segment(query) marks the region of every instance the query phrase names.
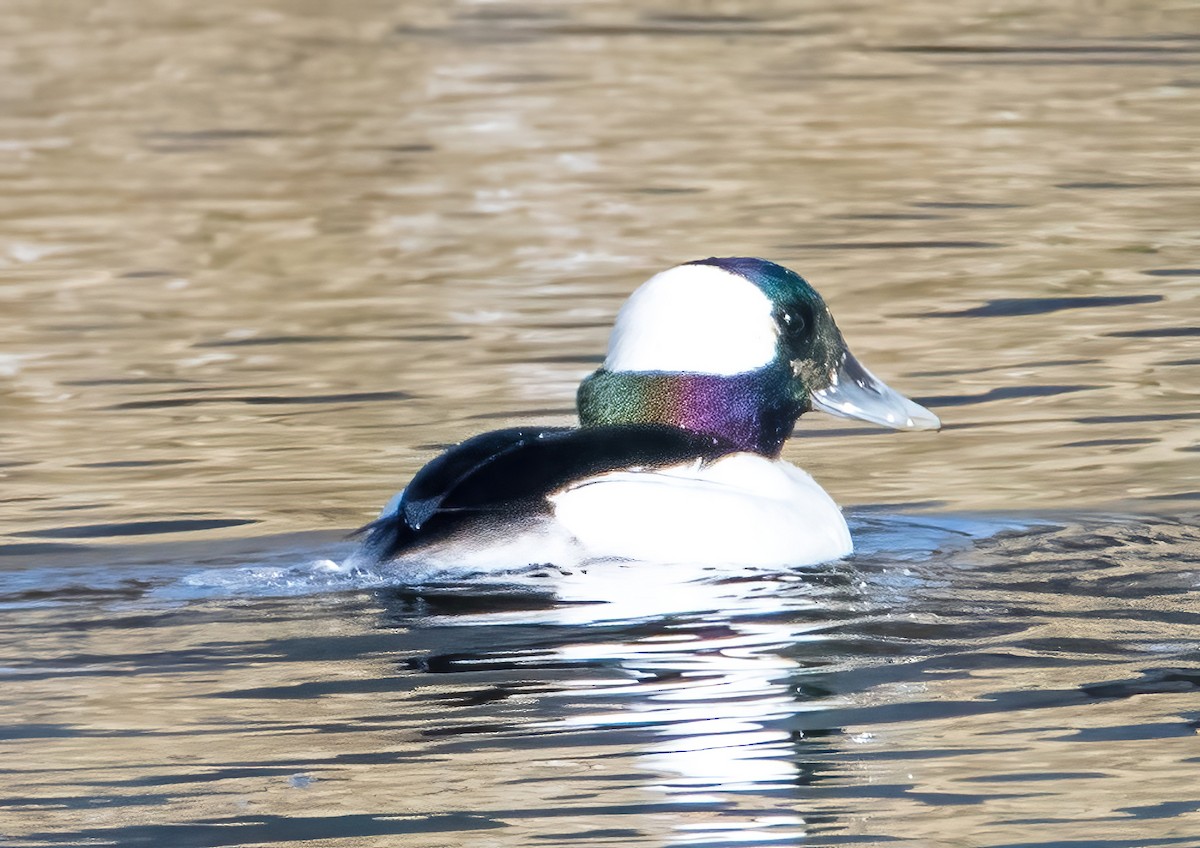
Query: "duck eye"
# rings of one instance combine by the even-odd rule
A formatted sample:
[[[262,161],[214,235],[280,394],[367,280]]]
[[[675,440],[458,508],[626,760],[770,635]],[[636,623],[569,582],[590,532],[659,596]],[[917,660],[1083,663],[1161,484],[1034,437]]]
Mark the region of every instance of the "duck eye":
[[[805,329],[807,324],[806,317],[802,311],[796,311],[780,310],[778,314],[778,320],[789,334],[794,335],[802,333]]]
[[[780,310],[777,314],[777,319],[787,331],[795,332],[803,329],[803,319],[786,310]]]

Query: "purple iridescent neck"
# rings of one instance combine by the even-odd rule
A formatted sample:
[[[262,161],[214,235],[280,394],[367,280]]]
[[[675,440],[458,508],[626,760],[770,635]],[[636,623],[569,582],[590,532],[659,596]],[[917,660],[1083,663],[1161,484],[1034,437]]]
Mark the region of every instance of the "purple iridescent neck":
[[[802,409],[800,403],[788,392],[788,374],[782,369],[769,366],[759,370],[731,376],[659,372],[614,372],[600,369],[583,381],[577,399],[581,424],[585,426],[608,424],[664,424],[724,438],[744,450],[771,457],[778,456]]]

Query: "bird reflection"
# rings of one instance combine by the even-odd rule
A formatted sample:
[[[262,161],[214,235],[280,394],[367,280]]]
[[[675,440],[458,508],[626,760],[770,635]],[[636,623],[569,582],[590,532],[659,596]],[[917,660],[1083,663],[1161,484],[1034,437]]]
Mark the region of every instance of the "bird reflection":
[[[785,842],[805,836],[810,826],[797,791],[813,770],[803,764],[801,750],[807,741],[788,728],[788,719],[814,708],[813,691],[797,688],[795,679],[813,664],[795,658],[797,645],[823,641],[826,629],[848,620],[847,608],[860,604],[854,567],[844,562],[805,574],[764,571],[714,572],[682,566],[606,563],[576,575],[558,575],[559,604],[513,609],[511,601],[484,614],[445,595],[423,598],[421,609],[438,622],[535,625],[525,649],[506,640],[503,654],[492,655],[497,664],[520,662],[524,668],[593,669],[603,673],[563,682],[563,690],[580,709],[522,724],[517,733],[564,737],[624,734],[636,740],[635,758],[644,796],[680,810],[671,820],[669,844]],[[475,670],[489,658],[484,654],[471,660]]]
[[[970,536],[962,526],[892,519],[857,521],[864,550],[888,548],[887,569],[858,558],[805,569],[728,569],[622,562],[598,563],[581,570],[542,570],[512,577],[508,585],[463,584],[417,587],[392,595],[386,615],[397,626],[420,629],[439,651],[410,660],[409,668],[457,676],[469,694],[448,692],[444,704],[498,704],[510,696],[522,702],[498,721],[498,711],[487,715],[488,746],[513,751],[518,759],[534,749],[554,750],[554,761],[598,762],[610,753],[630,757],[636,768],[614,776],[601,793],[607,814],[637,814],[640,828],[648,808],[661,831],[653,845],[790,844],[837,828],[838,811],[815,785],[832,780],[831,763],[845,762],[847,750],[863,740],[828,725],[844,697],[817,681],[851,666],[870,623],[921,593],[930,576],[907,569],[903,563]],[[518,761],[503,782],[528,803],[530,785],[545,779],[524,773]],[[447,737],[469,737],[475,751],[482,742],[478,730],[462,724],[439,730]],[[452,689],[455,679],[443,676],[438,688]]]

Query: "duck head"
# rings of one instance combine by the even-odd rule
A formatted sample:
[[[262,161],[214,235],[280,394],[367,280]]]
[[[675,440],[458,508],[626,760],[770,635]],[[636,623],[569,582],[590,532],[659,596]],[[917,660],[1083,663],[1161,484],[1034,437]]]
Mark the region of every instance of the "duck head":
[[[888,387],[854,358],[820,295],[800,275],[767,260],[741,257],[704,259],[671,268],[651,278],[632,294],[618,313],[603,366],[583,381],[577,397],[581,424],[652,423],[667,424],[728,439],[746,450],[776,457],[800,415],[812,409],[902,430],[939,429],[938,416]]]

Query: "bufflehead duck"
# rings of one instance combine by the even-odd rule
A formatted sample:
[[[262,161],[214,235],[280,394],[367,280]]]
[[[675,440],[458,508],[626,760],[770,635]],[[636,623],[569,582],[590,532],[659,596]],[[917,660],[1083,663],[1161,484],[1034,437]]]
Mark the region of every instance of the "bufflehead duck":
[[[618,313],[603,366],[584,380],[577,393],[580,428],[521,426],[469,438],[428,463],[369,526],[354,561],[397,564],[417,578],[451,570],[518,568],[535,564],[570,566],[597,559],[763,566],[810,565],[851,554],[852,540],[839,508],[809,475],[779,458],[782,447],[802,413],[817,410],[904,430],[938,429],[936,415],[892,390],[854,359],[821,297],[802,277],[780,265],[758,258],[711,258],[680,265],[655,275],[635,291]]]

